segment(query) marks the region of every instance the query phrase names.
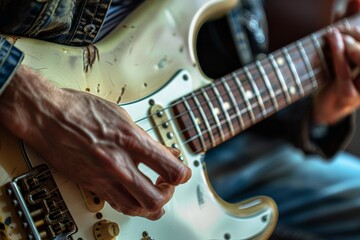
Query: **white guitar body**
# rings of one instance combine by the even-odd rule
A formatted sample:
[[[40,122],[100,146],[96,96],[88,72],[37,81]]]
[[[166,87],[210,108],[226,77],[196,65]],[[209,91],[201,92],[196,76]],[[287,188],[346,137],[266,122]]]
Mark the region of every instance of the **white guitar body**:
[[[115,239],[136,240],[145,239],[163,240],[248,239],[267,239],[271,234],[277,222],[277,211],[275,203],[270,198],[261,196],[235,204],[224,202],[213,190],[209,183],[201,154],[193,154],[186,145],[177,125],[170,121],[170,130],[172,137],[166,138],[168,132],[158,129],[150,112],[153,106],[160,106],[164,108],[163,112],[170,120],[173,113],[165,108],[174,100],[210,82],[196,65],[195,42],[196,34],[203,21],[230,8],[237,2],[232,0],[153,0],[148,0],[119,26],[114,32],[94,46],[79,48],[64,46],[27,39],[13,39],[18,47],[26,53],[24,64],[38,70],[50,80],[60,87],[71,88],[88,92],[110,101],[117,102],[126,109],[134,121],[145,130],[155,139],[167,145],[175,141],[181,150],[184,161],[192,170],[192,176],[189,182],[177,188],[173,198],[165,207],[166,215],[156,222],[137,217],[129,217],[117,212],[106,204],[95,211],[92,209],[77,185],[52,170],[53,177],[76,227],[70,236],[58,236],[57,239],[91,240],[108,238],[94,234],[94,226],[101,220],[108,220],[121,231]],[[27,239],[30,231],[34,239],[50,239],[37,230],[44,222],[36,222],[31,226],[23,227],[25,220],[33,221],[16,215],[20,208],[12,205],[16,183],[10,184],[13,179],[45,163],[34,152],[5,130],[0,130],[0,227],[0,239]],[[142,166],[143,173],[156,180],[156,174],[149,170],[146,166]],[[5,192],[11,192],[10,197]],[[27,214],[23,209],[22,214]]]

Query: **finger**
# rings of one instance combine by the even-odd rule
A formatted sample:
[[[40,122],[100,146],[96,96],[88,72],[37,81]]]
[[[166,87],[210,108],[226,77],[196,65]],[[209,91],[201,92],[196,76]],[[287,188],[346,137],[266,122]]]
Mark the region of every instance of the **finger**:
[[[352,36],[356,41],[360,41],[360,28],[358,27],[351,27],[349,28],[341,27],[340,30],[342,34],[344,34]]]
[[[360,43],[358,42],[352,37],[348,35],[344,36],[345,49],[348,57],[351,59],[350,60],[358,66],[360,66]]]
[[[190,169],[181,162],[177,157],[178,151],[173,149],[171,153],[167,148],[155,141],[151,139],[147,139],[145,144],[146,149],[141,153],[145,154],[142,157],[142,162],[146,165],[152,169],[165,179],[164,180],[173,185],[176,185],[184,183],[190,179],[191,173]]]
[[[340,106],[350,105],[349,104],[358,94],[356,89],[352,82],[353,80],[351,69],[347,61],[346,55],[346,51],[344,42],[340,33],[336,28],[329,35],[329,43],[332,54],[332,58],[336,76],[335,85],[336,83],[336,92],[340,100],[338,104]]]
[[[330,47],[332,54],[332,58],[334,69],[335,69],[336,79],[337,82],[340,83],[344,81],[351,81],[351,72],[345,57],[345,47],[344,42],[340,33],[338,29],[334,29],[329,33],[328,38]]]
[[[139,202],[130,194],[126,188],[121,185],[123,184],[117,184],[108,188],[103,192],[102,193],[97,192],[97,195],[109,203],[112,208],[126,215],[131,216],[138,216],[145,217],[149,214],[147,213],[142,213],[144,212]]]
[[[131,173],[131,178],[127,180],[122,180],[120,184],[127,190],[136,201],[140,204],[141,208],[139,211],[142,216],[147,216],[151,213],[155,213],[160,211],[164,204],[166,204],[171,198],[174,192],[174,186],[167,183],[156,184],[154,185],[148,177],[144,175],[141,171],[137,169],[137,171]]]
[[[104,199],[116,210],[130,216],[138,216],[147,218],[151,220],[155,220],[160,218],[165,212],[163,207],[171,198],[174,192],[174,186],[167,184],[162,184],[158,186],[153,186],[153,190],[157,192],[154,194],[149,194],[149,190],[141,189],[132,184],[129,192],[128,184],[124,184],[120,183],[113,186],[113,189],[108,189],[105,193]],[[156,202],[160,197],[161,201]]]
[[[157,188],[160,189],[158,190],[164,194],[171,194],[169,198],[168,197],[168,201],[164,202],[164,205],[168,202],[173,195],[175,191],[175,187],[166,183],[160,183],[162,184],[157,184]],[[150,214],[147,218],[151,220],[156,220],[162,217],[165,213],[165,212],[164,208],[162,208],[158,211]]]

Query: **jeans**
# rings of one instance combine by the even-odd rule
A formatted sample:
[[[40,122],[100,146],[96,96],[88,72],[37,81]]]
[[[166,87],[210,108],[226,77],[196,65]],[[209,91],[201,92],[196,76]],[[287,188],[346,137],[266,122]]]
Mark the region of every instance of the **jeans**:
[[[262,195],[270,196],[277,203],[279,210],[279,219],[277,227],[274,233],[274,239],[336,239],[341,240],[360,239],[360,160],[356,157],[344,152],[337,154],[330,162],[322,160],[317,156],[308,156],[291,145],[281,140],[268,139],[251,133],[244,133],[217,148],[209,151],[205,157],[210,180],[215,190],[221,197],[230,202],[236,202],[253,196]]]

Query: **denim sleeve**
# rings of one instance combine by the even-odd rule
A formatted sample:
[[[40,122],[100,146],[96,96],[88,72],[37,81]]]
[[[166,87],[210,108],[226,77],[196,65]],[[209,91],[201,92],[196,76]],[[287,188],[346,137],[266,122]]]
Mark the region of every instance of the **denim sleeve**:
[[[24,56],[24,54],[17,48],[5,39],[2,37],[0,37],[0,96],[6,87],[9,83],[16,70],[20,64]]]

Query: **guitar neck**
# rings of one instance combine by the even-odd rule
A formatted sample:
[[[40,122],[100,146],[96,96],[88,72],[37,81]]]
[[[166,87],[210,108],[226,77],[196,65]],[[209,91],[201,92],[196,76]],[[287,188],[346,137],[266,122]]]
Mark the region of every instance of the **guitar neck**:
[[[265,59],[256,62],[223,77],[206,86],[175,101],[172,108],[182,132],[192,151],[196,153],[203,152],[216,146],[258,122],[266,118],[298,100],[308,95],[317,89],[332,77],[331,68],[324,50],[325,44],[324,35],[328,32],[328,27],[270,54]],[[360,15],[355,16],[332,25],[334,27],[343,26],[347,27],[359,25]]]

